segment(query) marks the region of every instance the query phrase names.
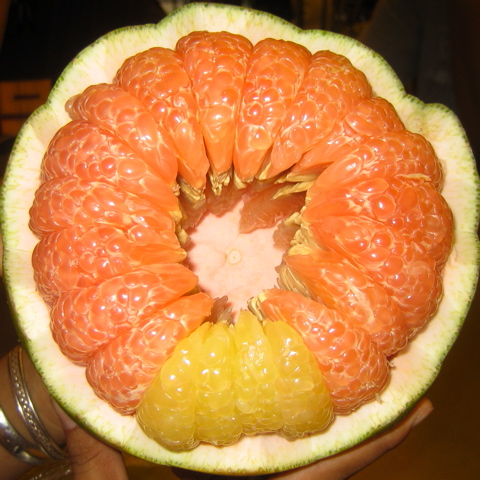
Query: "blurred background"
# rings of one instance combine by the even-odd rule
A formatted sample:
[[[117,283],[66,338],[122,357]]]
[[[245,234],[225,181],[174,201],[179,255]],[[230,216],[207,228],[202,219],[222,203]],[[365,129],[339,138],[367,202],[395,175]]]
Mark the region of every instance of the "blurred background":
[[[480,101],[478,88],[480,84],[480,1],[472,0],[244,0],[219,2],[241,5],[273,13],[306,29],[318,28],[341,33],[359,39],[384,56],[396,71],[408,91],[426,102],[443,103],[456,112],[465,128],[477,158],[479,150]],[[125,26],[156,22],[186,2],[177,0],[0,0],[0,172],[3,172],[16,135],[29,114],[44,102],[52,86],[70,60],[82,49],[107,32]],[[449,480],[453,479],[476,480],[480,478],[480,455],[478,399],[480,395],[480,295],[477,294],[458,341],[454,346],[428,395],[435,407],[433,414],[412,432],[403,444],[363,471],[354,476],[355,480]],[[17,341],[4,288],[0,282],[0,355],[6,353]],[[137,464],[131,471],[131,478],[164,478],[167,472]]]

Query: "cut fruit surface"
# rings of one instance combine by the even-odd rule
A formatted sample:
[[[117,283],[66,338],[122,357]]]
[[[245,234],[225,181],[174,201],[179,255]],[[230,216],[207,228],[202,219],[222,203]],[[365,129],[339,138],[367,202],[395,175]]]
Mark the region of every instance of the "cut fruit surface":
[[[206,175],[210,166],[205,150],[200,124],[197,118],[198,110],[191,87],[191,81],[184,68],[178,53],[166,48],[152,48],[128,59],[117,73],[115,82],[145,105],[153,117],[164,130],[169,133],[175,146],[175,150],[178,160],[179,173],[190,187],[200,195],[206,185]]]
[[[385,355],[372,343],[368,334],[362,328],[357,328],[339,313],[304,297],[298,293],[279,290],[265,291],[260,297],[261,307],[267,318],[278,321],[282,320],[292,326],[301,333],[304,341],[316,358],[334,402],[334,408],[337,413],[348,413],[381,392],[389,378],[389,369]]]
[[[268,153],[294,99],[301,84],[311,56],[310,52],[302,46],[291,42],[269,38],[262,40],[255,45],[250,59],[242,96],[242,102],[238,118],[233,161],[235,169],[235,175],[243,182],[249,182],[254,179]]]
[[[71,290],[98,285],[105,280],[131,271],[132,267],[137,267],[161,263],[174,263],[184,261],[186,253],[180,245],[176,236],[171,229],[158,232],[149,230],[138,238],[131,230],[124,231],[114,227],[106,226],[87,228],[75,226],[69,228],[57,231],[43,237],[33,252],[32,263],[35,273],[35,280],[42,295],[51,305],[63,293]]]
[[[119,87],[111,84],[98,84],[90,87],[71,99],[66,106],[67,111],[73,119],[83,119],[101,127],[116,136],[122,139],[139,155],[143,158],[145,162],[158,172],[167,184],[171,186],[175,184],[178,168],[177,160],[174,153],[173,143],[168,135],[157,123],[148,112],[142,103]]]
[[[96,181],[91,182],[72,176],[57,177],[42,184],[37,193],[32,209],[32,221],[29,226],[38,235],[43,235],[57,230],[61,228],[77,225],[88,227],[100,224],[105,224],[121,228],[144,227],[155,230],[175,230],[175,222],[169,213],[161,211],[150,202],[111,185]]]
[[[240,315],[237,324],[229,326],[225,323],[204,324],[187,338],[179,343],[175,351],[147,391],[136,414],[142,427],[149,435],[170,448],[183,450],[196,447],[202,440],[216,445],[228,445],[237,441],[244,434],[251,435],[276,432],[288,438],[301,436],[324,429],[333,420],[333,411],[330,396],[313,356],[297,333],[283,321],[267,322],[262,326],[253,314],[243,311]]]
[[[180,39],[177,49],[182,59],[187,73],[192,82],[192,88],[197,101],[199,116],[203,131],[203,135],[209,157],[213,174],[212,187],[220,190],[223,183],[228,184],[230,177],[229,171],[233,161],[234,142],[238,111],[249,57],[253,47],[250,41],[243,36],[226,32],[204,32],[195,32]]]
[[[171,302],[176,300],[196,287],[198,279],[191,271],[181,264],[171,264],[167,263],[136,268],[123,275],[115,276],[93,287],[73,289],[62,294],[53,305],[51,317],[51,327],[53,335],[64,354],[76,363],[84,364],[88,362],[88,357],[122,333],[126,332]]]
[[[165,362],[169,358],[177,344],[190,333],[200,326],[210,314],[213,302],[205,294],[199,294],[189,297],[182,297],[160,309],[156,309],[137,321],[132,329],[114,339],[102,349],[98,349],[88,360],[86,372],[87,379],[98,395],[109,403],[122,414],[131,414],[136,411],[145,391]]]
[[[305,291],[301,292],[333,310],[338,310],[346,316],[349,324],[354,324],[367,332],[372,340],[386,356],[390,356],[406,346],[409,333],[404,314],[397,304],[381,285],[375,282],[362,270],[354,267],[346,258],[334,252],[321,250],[307,245],[291,247],[279,274],[284,283],[294,282],[298,289],[302,286]]]
[[[358,103],[371,95],[371,87],[363,73],[352,65],[348,58],[329,51],[319,51],[313,55],[294,102],[287,112],[285,120],[280,132],[273,145],[271,155],[266,167],[260,176],[261,180],[271,178],[297,163],[305,152],[309,150],[332,131],[337,123]]]
[[[42,180],[46,181],[58,177],[73,175],[85,180],[96,180],[111,183],[128,192],[146,199],[161,207],[178,219],[180,215],[178,200],[170,187],[154,169],[149,166],[145,161],[116,136],[89,122],[83,121],[72,121],[59,130],[50,144],[42,163]]]
[[[193,4],[179,10],[158,24],[112,32],[81,53],[55,86],[47,104],[32,115],[19,136],[8,167],[2,194],[2,230],[5,246],[5,279],[23,342],[54,396],[78,421],[115,446],[152,461],[215,473],[261,473],[285,470],[345,450],[395,421],[413,405],[432,383],[464,319],[476,284],[479,259],[476,232],[478,217],[478,176],[461,127],[452,113],[439,105],[425,105],[406,95],[390,68],[377,55],[349,38],[323,32],[303,32],[270,15],[230,6]],[[245,416],[240,422],[219,422],[200,408],[192,439],[214,430],[221,443],[232,436],[216,427],[230,423],[235,435],[246,434],[233,444],[222,448],[202,444],[190,451],[172,452],[146,436],[133,417],[119,414],[133,411],[176,345],[189,345],[188,333],[205,336],[190,349],[203,367],[212,359],[203,345],[218,349],[218,358],[225,358],[257,330],[208,324],[197,328],[219,306],[204,298],[203,308],[172,323],[166,310],[178,299],[197,296],[197,277],[179,263],[162,264],[158,258],[145,270],[177,270],[180,276],[170,282],[142,282],[143,299],[159,294],[155,309],[146,301],[140,316],[131,306],[137,301],[135,282],[129,282],[124,305],[111,304],[101,319],[105,330],[97,338],[87,333],[83,347],[80,334],[68,337],[70,328],[60,326],[82,312],[81,326],[93,309],[72,308],[74,301],[67,300],[56,329],[66,335],[63,350],[82,355],[91,341],[102,343],[97,353],[86,353],[87,371],[64,357],[51,335],[49,309],[36,287],[30,258],[39,239],[27,229],[31,204],[33,232],[42,236],[63,228],[94,232],[102,228],[128,232],[130,241],[148,245],[164,231],[176,234],[181,245],[186,238],[175,201],[166,193],[164,210],[154,203],[150,188],[159,181],[179,193],[183,211],[189,211],[191,225],[198,225],[206,209],[224,211],[224,198],[209,194],[227,191],[235,199],[242,182],[231,170],[235,149],[230,118],[241,106],[242,80],[223,68],[248,72],[248,61],[236,63],[222,53],[235,47],[243,55],[266,36],[290,41],[344,65],[345,90],[325,80],[298,90],[304,100],[298,113],[294,101],[283,131],[258,173],[261,179],[278,175],[282,194],[306,195],[307,208],[288,217],[285,227],[296,245],[327,249],[353,266],[347,291],[334,286],[353,307],[363,298],[354,326],[350,326],[331,298],[316,302],[325,293],[306,281],[301,293],[289,292],[289,302],[272,292],[270,281],[252,287],[255,296],[261,288],[269,289],[249,305],[261,319],[272,316],[275,321],[266,323],[264,335],[270,339],[282,337],[266,330],[289,323],[303,335],[323,374],[337,412],[355,412],[338,416],[326,431],[292,441],[275,434],[250,436],[259,431],[256,400],[262,397],[249,392],[247,385],[229,380],[229,365],[221,362],[216,402],[233,397]],[[182,37],[190,38],[178,52],[191,63],[190,77],[197,100],[210,86],[215,93],[222,76],[231,87],[223,104],[214,96],[199,117],[206,124],[207,153],[214,158],[203,200],[202,185],[188,187],[178,161],[182,154],[179,144],[169,139],[137,97],[112,83],[127,58],[152,48],[174,49]],[[102,129],[103,138],[113,145],[112,136],[126,133],[123,147],[115,144],[121,158],[133,165],[119,170],[136,175],[135,158],[147,156],[146,179],[135,192],[123,186],[135,184],[105,164],[103,178],[92,182],[91,173],[80,176],[97,151],[77,136],[74,126],[89,120]],[[360,325],[386,307],[395,326],[397,313],[381,298],[385,290],[406,318],[409,335],[423,327],[406,350],[394,355],[392,371],[377,342]],[[71,97],[68,108],[77,120],[64,133],[79,150],[87,149],[79,164],[57,173],[53,165],[41,171],[42,158],[56,132],[71,121],[63,107]],[[298,251],[280,267],[287,272],[282,289],[293,289],[299,278],[315,274],[295,256],[305,253]],[[321,83],[328,92],[322,97],[330,107],[317,119],[327,130],[310,130],[298,120],[303,114],[311,123],[318,112],[312,104]],[[208,30],[215,30],[219,45],[214,56],[222,60],[213,65],[208,46],[202,47],[207,56],[198,61],[192,44],[201,44]],[[440,201],[432,201],[429,184],[440,190],[452,212],[452,233],[440,227],[445,216]],[[333,210],[344,189],[356,184],[357,195],[346,203],[346,213]],[[105,301],[116,293],[98,294],[95,284],[80,290],[84,300]],[[391,226],[398,223],[397,211],[410,212],[411,237]],[[397,189],[398,180],[422,183],[423,194],[412,202],[408,185]],[[316,143],[328,155],[317,164],[306,153]],[[62,274],[71,265],[50,255],[45,260]],[[328,347],[338,342],[347,361],[340,366]],[[52,158],[64,149],[60,132],[52,148]],[[329,342],[323,343],[316,330],[334,330]],[[113,408],[94,394],[88,381],[112,403]],[[385,193],[392,208],[390,217],[382,210]],[[114,275],[101,285],[123,282],[123,275]],[[209,383],[195,384],[206,400]],[[212,78],[195,78],[207,65]],[[416,221],[416,215],[427,215],[429,228]],[[454,248],[441,250],[450,233]],[[431,253],[416,243],[420,233]],[[328,211],[317,213],[316,196]],[[363,364],[348,363],[354,356],[363,357]],[[369,401],[361,407],[352,392]],[[181,430],[190,422],[181,420],[173,425]],[[126,98],[134,98],[133,109],[126,108]],[[387,103],[366,100],[383,96]],[[145,119],[140,129],[133,124],[140,118]],[[35,196],[42,177],[47,181]],[[315,259],[316,271],[326,268]],[[312,184],[321,171],[323,181]],[[437,298],[424,302],[434,290]],[[167,318],[156,324],[160,312]],[[94,161],[92,171],[103,169]],[[385,128],[385,135],[378,136],[378,128]],[[280,341],[276,358],[282,358]],[[73,240],[69,248],[81,248]],[[88,260],[81,267],[89,272]],[[272,264],[281,264],[281,254]]]

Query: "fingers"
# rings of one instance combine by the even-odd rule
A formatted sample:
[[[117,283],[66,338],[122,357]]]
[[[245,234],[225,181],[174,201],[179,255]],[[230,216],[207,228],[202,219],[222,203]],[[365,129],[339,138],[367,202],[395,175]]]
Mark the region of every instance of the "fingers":
[[[302,468],[270,476],[268,480],[345,480],[367,466],[398,445],[405,439],[412,428],[420,423],[430,414],[433,409],[431,402],[427,399],[422,399],[404,420],[389,431],[345,452]],[[68,453],[69,453],[74,480],[92,480],[100,478],[108,478],[112,480],[124,480],[128,478],[122,457],[119,452],[97,440],[75,424],[57,405],[56,409],[65,432]],[[220,477],[177,469],[173,469],[174,473],[183,480],[195,480],[215,478]]]
[[[408,435],[411,429],[423,421],[433,411],[433,404],[427,399],[422,399],[404,420],[388,432],[384,433],[345,452],[305,467],[273,476],[269,479],[282,480],[307,480],[311,479],[320,480],[345,480],[372,463],[386,453],[399,445]]]
[[[116,450],[101,442],[86,432],[74,422],[56,405],[54,405],[65,433],[66,441],[66,449],[68,453],[74,480],[96,480],[106,478],[110,480],[127,480],[128,477],[121,453]]]
[[[364,468],[401,443],[407,436],[411,429],[425,419],[434,408],[428,399],[422,399],[404,420],[391,430],[345,452],[305,467],[265,477],[269,480],[345,480]],[[182,480],[221,480],[226,477],[211,475],[174,468],[172,472]]]
[[[221,475],[208,474],[200,472],[191,471],[176,467],[171,468],[173,474],[181,480],[223,480],[229,477]]]

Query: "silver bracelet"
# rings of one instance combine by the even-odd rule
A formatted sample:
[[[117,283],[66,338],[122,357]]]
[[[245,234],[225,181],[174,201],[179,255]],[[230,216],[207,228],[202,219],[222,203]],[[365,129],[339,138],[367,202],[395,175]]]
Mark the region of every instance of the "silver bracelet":
[[[17,432],[7,418],[2,408],[0,406],[0,444],[11,454],[23,462],[35,465],[41,464],[48,460],[42,452]]]
[[[17,410],[24,422],[29,432],[43,453],[49,458],[55,460],[62,460],[68,457],[48,432],[39,418],[26,387],[21,347],[17,346],[9,353],[8,358],[9,372]]]

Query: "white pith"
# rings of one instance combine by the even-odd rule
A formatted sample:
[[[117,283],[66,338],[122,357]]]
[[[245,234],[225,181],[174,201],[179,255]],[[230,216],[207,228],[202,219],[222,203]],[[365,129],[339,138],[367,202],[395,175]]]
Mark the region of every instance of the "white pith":
[[[432,383],[444,358],[456,337],[466,314],[476,285],[479,257],[479,246],[476,232],[478,217],[478,180],[473,159],[462,129],[452,113],[439,105],[426,105],[405,94],[399,82],[382,59],[349,38],[323,32],[304,32],[266,14],[216,5],[189,5],[158,24],[114,32],[87,49],[68,67],[54,89],[47,105],[36,112],[23,128],[15,145],[2,189],[2,225],[5,248],[4,259],[5,280],[24,343],[54,396],[76,419],[111,443],[147,460],[217,473],[254,473],[285,470],[343,450],[387,426],[414,404]],[[119,416],[105,403],[97,398],[86,383],[83,368],[72,365],[59,351],[50,335],[48,309],[36,291],[29,257],[37,240],[27,228],[29,209],[39,182],[39,165],[47,144],[59,127],[70,120],[62,108],[67,99],[91,84],[110,81],[125,58],[155,45],[173,48],[177,39],[192,30],[226,30],[247,36],[254,44],[266,35],[291,40],[305,45],[312,51],[328,49],[348,57],[356,67],[365,72],[376,93],[393,103],[408,129],[423,134],[433,145],[445,168],[445,187],[442,193],[452,208],[455,224],[455,245],[444,272],[445,293],[436,317],[407,349],[395,358],[391,383],[378,402],[367,404],[352,415],[337,418],[328,432],[291,442],[275,436],[247,437],[234,446],[223,448],[202,446],[188,453],[171,453],[143,435],[134,418]]]
[[[248,233],[239,233],[240,212],[243,205],[241,200],[233,209],[220,216],[208,214],[190,234],[191,242],[187,247],[188,259],[188,265],[199,278],[199,287],[213,298],[228,296],[228,306],[231,310],[234,321],[241,309],[246,309],[248,300],[257,295],[259,291],[276,286],[278,274],[275,269],[281,262],[283,251],[275,247],[272,237],[276,227],[261,229]]]

